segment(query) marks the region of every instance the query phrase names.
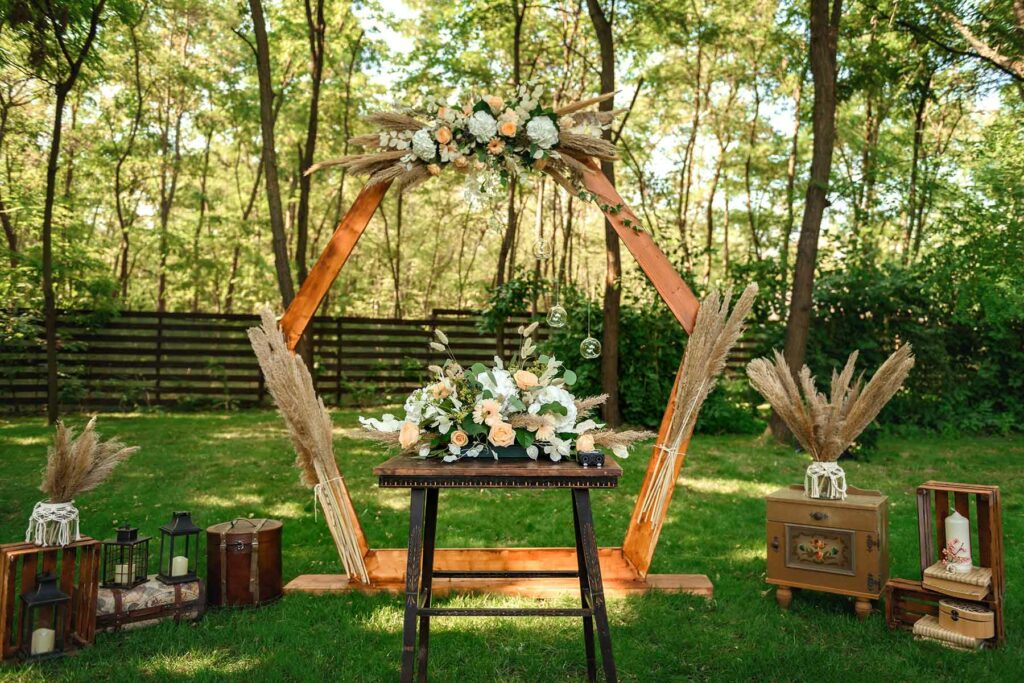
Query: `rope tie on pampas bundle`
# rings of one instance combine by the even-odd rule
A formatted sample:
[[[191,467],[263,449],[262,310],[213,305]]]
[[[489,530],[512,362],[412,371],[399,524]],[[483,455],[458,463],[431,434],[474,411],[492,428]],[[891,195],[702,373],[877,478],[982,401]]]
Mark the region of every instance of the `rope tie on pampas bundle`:
[[[807,467],[804,485],[805,493],[812,498],[822,498],[822,485],[825,481],[829,482],[832,492],[839,494],[838,498],[845,500],[847,493],[847,488],[844,469],[835,461],[814,461]],[[831,498],[837,498],[833,494]]]

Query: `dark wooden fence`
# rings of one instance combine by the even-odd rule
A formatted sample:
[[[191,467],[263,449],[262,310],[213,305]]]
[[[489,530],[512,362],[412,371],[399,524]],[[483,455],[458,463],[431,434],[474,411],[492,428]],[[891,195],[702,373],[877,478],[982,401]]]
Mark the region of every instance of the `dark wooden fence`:
[[[59,315],[59,398],[64,408],[94,410],[126,410],[138,407],[169,406],[184,408],[236,407],[269,404],[258,366],[245,330],[259,323],[255,315],[130,312],[114,314],[72,310]],[[400,401],[426,378],[424,367],[442,360],[442,355],[428,347],[436,328],[443,329],[459,362],[489,361],[495,353],[496,337],[478,330],[478,312],[436,308],[428,318],[400,319],[353,317],[315,317],[312,324],[314,374],[319,392],[332,404],[367,404]],[[26,320],[21,335],[7,333],[0,347],[0,411],[37,412],[46,402],[46,363],[40,321]],[[764,336],[755,332],[742,339],[729,360],[730,371],[740,371]],[[510,319],[506,326],[506,350],[517,349],[520,338],[515,329],[526,321],[525,315]],[[543,338],[547,331],[543,324],[537,332]]]
[[[142,406],[209,407],[253,406],[269,401],[245,330],[259,323],[255,315],[130,312],[108,315],[85,311],[63,312],[59,319],[59,395],[62,406],[81,409],[129,409]],[[479,332],[477,312],[437,308],[428,319],[396,319],[353,317],[315,317],[312,324],[314,374],[319,392],[331,402],[360,403],[400,400],[425,379],[425,365],[442,361],[442,355],[428,347],[436,328],[443,329],[459,362],[487,361],[495,355],[496,335]],[[46,359],[39,332],[0,344],[0,408],[22,412],[37,411],[46,401]],[[506,349],[518,348],[519,336],[515,329],[526,320],[525,315],[510,319],[506,326]]]

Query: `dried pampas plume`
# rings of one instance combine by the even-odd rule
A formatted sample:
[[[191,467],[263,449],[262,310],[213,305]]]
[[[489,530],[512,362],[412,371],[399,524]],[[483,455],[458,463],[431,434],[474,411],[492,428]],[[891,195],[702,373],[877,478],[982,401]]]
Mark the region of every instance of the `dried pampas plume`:
[[[287,426],[296,454],[295,466],[300,470],[300,479],[303,484],[314,488],[314,493],[323,506],[330,530],[346,572],[364,583],[370,583],[363,559],[363,551],[358,540],[362,534],[343,479],[334,457],[331,419],[322,399],[316,394],[310,374],[300,356],[291,353],[270,307],[264,307],[260,312],[261,326],[248,329],[248,336],[264,375],[267,387]]]
[[[854,382],[853,377],[858,352],[853,351],[841,373],[832,372],[830,396],[818,392],[809,368],[803,365],[796,381],[782,354],[775,350],[773,361],[765,358],[756,359],[747,366],[747,373],[752,385],[769,403],[814,461],[835,462],[871,422],[902,385],[915,363],[911,345],[905,344],[895,351],[876,372],[867,385],[863,386],[863,372]]]
[[[57,423],[53,445],[48,450],[47,463],[39,489],[48,496],[49,502],[54,503],[70,502],[79,495],[95,488],[105,480],[116,466],[138,451],[138,447],[128,447],[114,438],[103,443],[95,431],[96,417],[92,417],[79,437],[75,438],[74,430],[65,426],[62,421]]]
[[[659,520],[671,493],[676,474],[676,462],[695,425],[701,406],[715,386],[718,377],[724,369],[729,353],[743,332],[745,319],[753,305],[758,289],[755,283],[745,289],[730,312],[732,289],[727,289],[723,294],[713,291],[702,302],[682,359],[675,393],[673,398],[675,407],[664,440],[658,444],[656,471],[650,487],[646,490],[641,507],[640,522]]]

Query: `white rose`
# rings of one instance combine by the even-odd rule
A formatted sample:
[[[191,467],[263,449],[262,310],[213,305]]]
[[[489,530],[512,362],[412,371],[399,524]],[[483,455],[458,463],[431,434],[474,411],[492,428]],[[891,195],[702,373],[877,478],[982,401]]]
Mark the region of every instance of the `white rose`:
[[[435,158],[436,152],[436,146],[430,129],[420,129],[412,136],[412,149],[415,155],[420,159],[424,161],[431,161]]]
[[[552,120],[546,116],[537,116],[529,120],[526,127],[527,137],[541,148],[545,149],[549,149],[558,143],[559,137],[558,129]]]
[[[528,412],[532,414],[538,414],[543,406],[550,403],[556,403],[564,407],[566,411],[565,416],[553,413],[548,416],[555,421],[555,431],[561,433],[574,431],[577,412],[573,397],[570,393],[558,386],[548,386],[535,393],[533,403],[528,407]]]
[[[486,143],[497,134],[497,123],[494,117],[490,114],[484,111],[476,111],[469,119],[467,125],[469,131],[479,143]]]

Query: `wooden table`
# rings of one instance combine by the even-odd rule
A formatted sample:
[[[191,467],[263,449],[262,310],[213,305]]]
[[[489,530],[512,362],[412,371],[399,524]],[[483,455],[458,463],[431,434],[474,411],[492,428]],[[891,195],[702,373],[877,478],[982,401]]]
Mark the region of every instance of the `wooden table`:
[[[595,620],[605,676],[608,681],[617,681],[589,496],[590,488],[615,488],[622,471],[618,464],[609,460],[602,468],[585,468],[570,461],[496,460],[488,458],[468,458],[452,463],[397,455],[373,469],[382,488],[411,488],[410,520],[407,559],[401,681],[411,682],[416,668],[419,681],[426,681],[429,646],[429,629],[431,616],[527,616],[582,617],[589,681],[596,681],[596,664],[593,638]],[[488,488],[571,489],[578,569],[574,571],[556,570],[483,571],[435,569],[433,565],[439,492],[443,488]],[[579,578],[581,608],[440,608],[431,606],[431,585],[433,578],[507,578],[512,579]],[[418,658],[416,654],[417,630],[419,634]]]

